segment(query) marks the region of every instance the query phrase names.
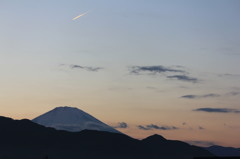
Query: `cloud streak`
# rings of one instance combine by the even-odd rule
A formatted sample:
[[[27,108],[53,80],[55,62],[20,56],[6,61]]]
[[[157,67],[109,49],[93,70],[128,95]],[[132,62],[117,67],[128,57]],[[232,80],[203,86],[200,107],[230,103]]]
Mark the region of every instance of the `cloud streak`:
[[[168,72],[183,73],[186,71],[182,70],[174,69],[167,67],[166,67],[159,65],[155,65],[157,66],[134,66],[130,67],[131,73],[134,74],[146,73],[155,74],[159,74]]]
[[[70,68],[75,69],[82,69],[88,71],[96,72],[100,70],[100,69],[104,69],[100,67],[92,67],[86,66],[74,65],[70,65]]]
[[[185,75],[173,75],[171,76],[167,76],[168,79],[176,79],[182,81],[196,83],[200,81],[196,78]]]
[[[198,128],[199,130],[203,130],[206,129],[201,126],[199,126]]]
[[[72,19],[73,21],[87,14],[89,12],[84,12],[86,13],[83,13],[77,16]]]
[[[181,96],[181,98],[192,99],[206,98],[220,97],[219,96],[221,95],[217,94],[211,93],[210,94],[198,95],[193,95],[193,94]]]
[[[178,66],[176,69],[171,67],[167,67],[160,65],[154,65],[152,66],[135,66],[129,67],[130,73],[130,74],[141,75],[143,74],[148,75],[162,75],[168,79],[173,79],[181,81],[196,83],[200,81],[196,78],[188,76],[188,72],[182,69],[178,69],[180,68],[184,68]]]
[[[128,128],[128,124],[124,122],[119,122],[117,126],[114,126],[114,128]]]
[[[158,130],[175,130],[180,128],[173,126],[159,126],[154,124],[150,124],[145,126],[142,125],[138,125],[137,128],[143,130],[155,130],[153,129]]]
[[[223,94],[219,94],[211,93],[207,94],[199,95],[190,94],[182,96],[179,98],[191,99],[195,99],[208,98],[212,98],[224,96],[223,97],[225,96],[228,97],[240,95],[240,92],[236,92],[236,91],[234,92],[230,92]]]
[[[230,92],[225,95],[229,96],[235,96],[240,95],[240,92]]]
[[[211,113],[240,113],[240,110],[236,109],[222,108],[199,108],[197,109],[192,110],[195,111],[206,112]]]

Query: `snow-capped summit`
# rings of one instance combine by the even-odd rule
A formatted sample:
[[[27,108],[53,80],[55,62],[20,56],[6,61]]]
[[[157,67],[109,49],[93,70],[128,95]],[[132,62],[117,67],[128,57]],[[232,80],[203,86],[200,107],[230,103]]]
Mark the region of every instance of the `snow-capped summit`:
[[[65,106],[62,107],[57,107],[54,109],[39,116],[32,120],[34,122],[47,127],[51,127],[56,129],[59,130],[64,130],[68,131],[75,132],[81,131],[86,129],[89,130],[94,130],[111,132],[116,133],[122,133],[104,123],[85,112],[77,108]]]

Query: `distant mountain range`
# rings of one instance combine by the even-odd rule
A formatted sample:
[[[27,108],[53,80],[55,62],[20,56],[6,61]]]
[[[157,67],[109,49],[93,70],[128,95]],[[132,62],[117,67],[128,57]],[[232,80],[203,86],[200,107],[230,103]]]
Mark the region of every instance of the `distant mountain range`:
[[[0,159],[42,159],[48,156],[48,159],[161,159],[191,159],[195,157],[209,157],[213,156],[211,153],[204,149],[199,147],[190,145],[186,143],[179,141],[168,140],[158,135],[154,135],[142,140],[134,139],[126,135],[119,133],[113,133],[104,131],[86,130],[78,132],[70,132],[61,130],[57,130],[53,128],[48,128],[26,119],[20,120],[14,120],[10,118],[0,117]]]
[[[122,133],[104,123],[87,113],[77,108],[65,106],[62,107],[57,107],[54,109],[39,116],[32,120],[34,122],[47,127],[51,127],[56,129],[59,130],[64,130],[74,132],[78,132],[84,130],[94,130],[111,132],[116,133]]]
[[[161,158],[168,159],[191,159],[194,157],[212,157],[213,155],[222,157],[231,156],[240,156],[240,149],[231,147],[213,146],[205,148],[201,148],[196,146],[192,146],[186,143],[179,141],[168,140],[159,135],[154,135],[142,140],[136,140],[122,133],[85,112],[77,108],[64,106],[62,107],[58,107],[37,117],[31,121],[26,119],[22,120],[14,120],[10,118],[0,117],[0,159],[15,159],[19,158],[30,159],[42,159],[47,156],[51,159],[78,159],[82,158],[93,159],[103,158],[126,159],[131,158],[144,159],[142,158],[153,159]]]
[[[228,156],[228,157],[231,156],[239,156],[240,158],[240,148],[226,147],[218,146],[214,145],[216,146],[213,146],[205,148],[207,150],[217,156],[225,157]]]

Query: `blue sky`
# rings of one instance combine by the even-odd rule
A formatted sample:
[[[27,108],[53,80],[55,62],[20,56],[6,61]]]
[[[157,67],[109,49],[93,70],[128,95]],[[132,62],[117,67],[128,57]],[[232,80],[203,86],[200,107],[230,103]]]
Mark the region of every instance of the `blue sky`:
[[[240,142],[234,139],[240,131],[239,119],[240,73],[240,33],[239,28],[240,4],[239,0],[212,0],[206,1],[180,0],[153,0],[149,1],[139,0],[123,0],[113,1],[107,0],[97,1],[71,0],[67,1],[45,0],[40,1],[26,0],[1,0],[0,5],[0,19],[1,23],[0,36],[0,65],[1,77],[0,81],[1,115],[9,116],[15,118],[33,118],[57,106],[68,105],[77,107],[99,118],[110,125],[115,125],[119,122],[126,122],[130,127],[120,130],[134,137],[141,138],[154,133],[158,133],[170,138],[191,141],[199,140],[240,147]],[[167,130],[155,129],[147,130],[139,129],[139,125],[149,128],[151,124],[162,126],[174,126],[180,128],[175,130]],[[87,12],[87,14],[74,21],[71,19],[78,15]],[[226,135],[232,136],[231,139],[224,139]],[[226,133],[218,134],[219,130]]]

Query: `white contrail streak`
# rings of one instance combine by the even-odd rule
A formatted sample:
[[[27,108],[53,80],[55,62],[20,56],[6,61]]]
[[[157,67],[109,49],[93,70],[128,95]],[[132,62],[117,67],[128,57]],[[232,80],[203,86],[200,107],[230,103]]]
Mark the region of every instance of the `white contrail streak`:
[[[84,12],[86,13],[83,13],[73,18],[72,20],[75,20],[87,14],[89,12]]]

